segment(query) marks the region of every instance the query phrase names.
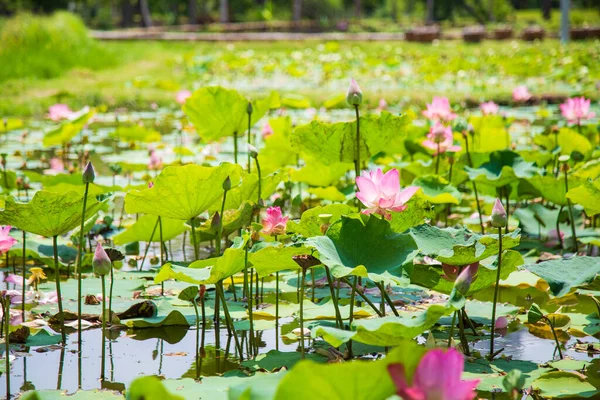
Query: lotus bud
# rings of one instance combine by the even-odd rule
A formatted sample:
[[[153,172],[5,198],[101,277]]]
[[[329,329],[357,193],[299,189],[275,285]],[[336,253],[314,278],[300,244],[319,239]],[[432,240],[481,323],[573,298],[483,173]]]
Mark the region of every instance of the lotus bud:
[[[229,176],[227,176],[227,177],[223,183],[222,187],[224,191],[226,191],[230,190],[232,185],[231,184],[231,180]]]
[[[436,124],[432,129],[431,134],[432,132],[433,140],[436,143],[441,143],[445,141],[446,137],[445,132],[446,134],[446,128],[441,124]]]
[[[454,124],[454,128],[452,128],[456,131],[461,132],[465,135],[468,129],[468,124],[466,120],[462,119],[457,119]]]
[[[463,295],[467,294],[473,281],[474,281],[476,274],[478,270],[478,263],[474,263],[467,266],[462,271],[457,278],[455,282],[455,287],[459,293]]]
[[[219,213],[220,212],[215,212],[211,221],[211,229],[216,233],[221,223],[221,217]]]
[[[496,198],[496,201],[493,207],[491,215],[491,222],[492,226],[498,228],[502,228],[507,226],[507,213],[500,200]]]
[[[83,172],[83,183],[87,184],[89,183],[93,183],[95,179],[95,171],[91,162],[88,162]]]
[[[100,243],[97,243],[96,249],[93,257],[92,262],[93,269],[95,274],[102,276],[106,275],[110,272],[112,264],[110,259],[108,255]]]
[[[249,101],[247,105],[246,111],[248,114],[252,114],[253,112],[253,106],[251,102]]]
[[[362,103],[362,99],[363,97],[362,92],[356,81],[352,78],[348,90],[347,94],[346,99],[349,105],[354,106],[358,106]]]
[[[502,316],[501,316],[497,318],[495,322],[495,328],[498,329],[506,329],[508,325],[508,320],[506,317]]]
[[[248,152],[249,152],[251,157],[256,159],[258,155],[258,151],[256,147],[250,144],[248,144]]]

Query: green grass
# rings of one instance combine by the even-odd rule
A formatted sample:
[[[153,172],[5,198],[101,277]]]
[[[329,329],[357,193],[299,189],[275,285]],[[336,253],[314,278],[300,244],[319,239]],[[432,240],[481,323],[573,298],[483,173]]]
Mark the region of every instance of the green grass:
[[[479,45],[470,45],[457,42],[441,42],[437,45],[423,45],[412,43],[341,43],[338,51],[346,57],[340,63],[332,65],[334,75],[330,79],[341,82],[340,91],[344,92],[347,78],[352,75],[361,81],[367,103],[376,104],[381,96],[392,102],[402,101],[406,104],[423,104],[435,95],[446,95],[455,103],[469,99],[475,101],[508,99],[515,82],[523,82],[529,77],[542,77],[549,83],[541,85],[539,90],[571,95],[575,93],[597,98],[597,91],[590,89],[600,77],[600,71],[595,61],[600,53],[600,42],[574,43],[562,48],[557,41],[547,40],[540,44],[519,43],[517,52],[512,43],[487,41]],[[320,44],[314,42],[236,43],[234,47],[218,43],[173,43],[148,41],[144,42],[101,42],[94,45],[99,49],[116,57],[118,64],[100,69],[76,67],[64,72],[61,76],[46,79],[31,77],[8,80],[0,83],[0,118],[6,116],[26,117],[44,114],[49,106],[57,102],[65,102],[75,109],[86,105],[97,106],[105,105],[112,109],[122,107],[134,110],[150,109],[151,103],[176,107],[174,99],[176,90],[213,84],[225,76],[232,86],[244,82],[246,86],[237,88],[243,91],[256,90],[252,79],[270,80],[263,70],[266,61],[273,58],[277,69],[286,71],[291,50],[305,51],[307,47],[316,48]],[[293,90],[286,82],[276,88],[281,92],[292,91],[307,97],[318,107],[324,100],[339,93],[333,88],[311,82]],[[459,91],[452,89],[452,79],[462,71],[473,71],[463,80],[472,83],[492,75],[500,76],[499,84]],[[311,79],[323,65],[306,58],[294,65],[304,70],[305,76],[286,80]],[[397,84],[401,64],[410,64],[416,73],[415,79],[404,86]],[[394,77],[390,84],[384,84],[373,70],[384,68]],[[504,83],[502,76],[514,77],[514,83]],[[580,68],[585,65],[589,69],[586,75],[579,75]],[[255,51],[251,57],[243,54],[249,48]],[[554,79],[564,82],[563,86],[553,85]],[[445,82],[446,86],[440,87],[436,82]],[[587,90],[577,89],[579,83]]]

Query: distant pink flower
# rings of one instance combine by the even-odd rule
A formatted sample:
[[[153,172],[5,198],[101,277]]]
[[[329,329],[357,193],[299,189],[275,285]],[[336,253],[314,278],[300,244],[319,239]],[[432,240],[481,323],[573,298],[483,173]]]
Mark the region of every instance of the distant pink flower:
[[[427,109],[423,111],[423,115],[429,119],[435,121],[450,121],[456,118],[456,114],[452,113],[449,102],[448,98],[444,97],[439,97],[435,96],[431,103],[427,105]]]
[[[424,264],[429,265],[441,265],[443,264],[439,261],[433,258],[428,256],[424,256],[423,260]]]
[[[565,236],[564,232],[560,232],[560,236],[559,234],[558,232],[555,228],[548,231],[547,240],[544,244],[547,247],[553,247],[559,244],[562,239],[563,241]]]
[[[50,169],[55,172],[61,172],[65,171],[65,167],[63,161],[59,158],[55,157],[50,159],[49,163],[50,165]]]
[[[591,100],[587,99],[586,101],[585,97],[580,97],[578,98],[571,98],[567,99],[565,103],[561,104],[560,107],[562,115],[566,118],[569,123],[574,123],[580,125],[581,121],[593,118],[596,114],[590,111],[590,106]]]
[[[162,158],[159,155],[156,151],[152,149],[149,154],[150,158],[148,165],[149,170],[160,170],[163,166]]]
[[[261,132],[263,139],[265,139],[275,133],[271,125],[267,122],[263,125]]]
[[[147,183],[149,184],[147,185],[149,189],[153,188],[155,184],[153,184],[155,183],[151,181]]]
[[[266,217],[262,219],[262,223],[263,227],[262,232],[268,235],[283,235],[286,231],[286,227],[289,217],[283,217],[280,207],[269,207],[266,211]]]
[[[412,386],[408,385],[405,368],[402,364],[395,363],[388,365],[387,369],[397,389],[397,394],[405,400],[473,400],[476,396],[475,389],[480,380],[473,380],[465,381],[461,380],[464,364],[463,356],[455,349],[450,348],[446,351],[439,349],[430,350],[424,355],[419,364],[412,379]]]
[[[386,100],[384,98],[380,98],[379,103],[377,109],[378,111],[382,111],[387,109],[388,108],[388,104]]]
[[[506,317],[502,316],[501,316],[496,319],[495,326],[496,329],[506,329],[508,325],[508,320]]]
[[[41,305],[54,303],[58,303],[58,296],[56,291],[51,291],[53,292],[46,292],[48,293],[42,292],[40,295],[40,297],[37,302]]]
[[[69,108],[66,104],[55,104],[50,106],[48,111],[48,118],[54,121],[58,121],[64,119],[71,119],[76,113]]]
[[[522,86],[518,86],[513,90],[512,95],[514,101],[517,102],[525,102],[531,99],[532,96],[526,86],[520,85]]]
[[[193,94],[188,90],[184,90],[181,90],[176,93],[176,102],[182,105],[186,103],[186,100]]]
[[[452,152],[457,152],[461,150],[461,146],[454,145],[452,131],[451,127],[444,127],[440,122],[436,122],[430,129],[426,139],[422,144],[426,147],[433,150],[436,156],[439,148],[439,153]]]
[[[489,102],[484,102],[480,104],[480,109],[483,115],[494,115],[498,113],[499,107],[496,103],[492,101],[487,101]]]
[[[6,295],[10,297],[11,304],[16,305],[22,304],[23,302],[22,291],[20,290],[7,290]],[[25,291],[25,303],[27,304],[32,303],[35,299],[35,292],[31,291],[27,291],[26,293]]]
[[[22,287],[23,285],[23,280],[22,276],[17,275],[13,274],[9,274],[4,280],[5,283],[12,283],[16,286],[18,286]]]
[[[0,227],[0,255],[5,253],[9,251],[9,250],[13,245],[17,243],[17,240],[9,235],[12,227],[8,225],[3,227]]]
[[[401,190],[400,186],[398,170],[392,169],[385,174],[379,168],[375,171],[363,171],[362,175],[356,178],[356,182],[359,190],[355,195],[367,208],[361,212],[364,214],[370,214],[374,213],[382,215],[386,219],[391,219],[390,211],[401,212],[407,208],[406,204],[419,189],[419,187],[413,186]]]

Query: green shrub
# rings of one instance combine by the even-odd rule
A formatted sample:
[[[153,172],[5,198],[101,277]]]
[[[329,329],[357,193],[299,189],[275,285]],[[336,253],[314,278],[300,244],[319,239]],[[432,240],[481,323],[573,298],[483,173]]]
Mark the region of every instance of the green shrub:
[[[115,57],[89,36],[85,26],[80,18],[72,14],[64,12],[59,12],[49,16],[36,16],[29,14],[21,14],[5,22],[0,32],[0,66],[0,82],[10,79],[27,77],[38,78],[49,78],[57,76],[74,67],[96,69],[115,64]]]

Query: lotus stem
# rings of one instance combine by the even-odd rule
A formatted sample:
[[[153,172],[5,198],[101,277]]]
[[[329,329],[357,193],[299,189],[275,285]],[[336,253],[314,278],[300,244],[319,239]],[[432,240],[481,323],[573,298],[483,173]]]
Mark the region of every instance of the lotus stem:
[[[253,297],[252,293],[253,279],[254,273],[251,269],[249,276],[249,290],[247,293],[248,309],[250,329],[250,340],[252,344],[252,350],[254,354],[254,335],[253,312]],[[247,250],[246,248],[246,260],[247,258]]]
[[[561,346],[556,333],[555,328],[555,317],[553,317],[552,321],[547,317],[545,317],[550,327],[553,334],[553,335],[559,355],[560,359],[563,359],[563,356],[560,345]]]
[[[257,204],[260,205],[262,196],[261,189],[261,184],[262,176],[260,166],[258,159],[258,155],[256,158],[255,156],[255,162],[257,170],[258,178],[258,193]]]
[[[25,321],[25,308],[26,288],[26,284],[25,286],[26,278],[26,233],[23,229],[22,234],[22,263],[23,261],[22,270],[22,277],[23,281],[22,290],[22,319],[24,323]]]
[[[380,284],[380,288],[382,292],[382,297],[383,295],[382,301],[387,301],[387,302],[395,316],[399,316],[399,314],[389,295],[385,289],[385,286],[382,281]]]
[[[7,394],[6,398],[10,400],[10,380],[11,376],[10,369],[10,350],[9,337],[10,301],[8,297],[4,296],[2,299],[1,303],[3,307],[3,319],[5,322],[0,328],[4,328],[5,342],[5,362],[6,388]],[[23,303],[26,301],[23,297]],[[25,285],[25,282],[22,283]]]
[[[159,219],[157,217],[157,220],[150,237],[150,239],[147,244],[142,261],[139,268],[139,271],[141,271],[143,267],[145,261],[150,247],[152,242],[153,241],[156,230],[158,227],[159,223]],[[193,226],[192,229],[193,231]]]
[[[464,319],[462,315],[462,311],[458,310],[459,316],[458,314],[459,324],[459,333],[461,344],[461,346],[465,355],[468,356],[470,355],[470,351],[469,346],[464,330]]]
[[[343,321],[339,308],[338,300],[335,294],[331,273],[328,267],[324,266],[328,282],[328,285],[330,290],[330,294],[332,301],[334,305],[336,316],[336,325],[341,329],[343,329]]]
[[[243,361],[243,350],[240,345],[235,329],[232,318],[231,317],[228,308],[224,294],[222,280],[216,284],[217,293],[221,300],[226,320],[227,327],[230,335],[233,335],[236,347],[238,351],[240,356],[240,360]]]
[[[158,218],[159,229],[160,249],[160,256],[161,266],[164,265],[166,260],[165,255],[166,252],[164,248],[163,234],[162,223],[162,219],[160,215]],[[164,296],[164,281],[162,281],[161,284],[161,296]],[[112,278],[112,264],[111,266],[111,280]]]
[[[64,346],[66,343],[66,335],[64,323],[64,315],[63,310],[61,290],[60,279],[60,272],[58,258],[58,252],[57,237],[56,234],[53,238],[53,247],[55,270],[56,288],[58,300],[59,312],[59,321],[61,326],[61,330],[62,342]]]
[[[200,372],[198,368],[199,352],[199,345],[200,323],[200,318],[196,299],[191,300],[192,304],[193,304],[196,317],[196,347],[195,345],[196,353],[196,379],[198,379],[200,374]]]
[[[236,130],[233,134],[234,148],[234,163],[237,164],[238,162],[238,143],[237,132]]]
[[[557,235],[561,251],[561,255],[562,254],[562,250],[564,250],[564,244],[561,233],[560,228],[560,213],[561,215],[563,208],[564,210],[564,206],[560,206],[556,221],[556,227]]]
[[[499,250],[498,254],[497,271],[496,282],[494,291],[492,311],[491,332],[490,350],[489,355],[490,361],[494,356],[494,341],[495,331],[496,311],[496,307],[498,298],[499,290],[499,283],[501,274],[502,254],[502,229],[500,226],[498,229]]]
[[[457,315],[458,311],[454,311],[452,321],[450,328],[447,347],[450,348],[451,346],[456,320]]]
[[[196,234],[195,233],[195,228],[193,219],[190,220],[193,247],[194,247],[194,256],[195,256],[194,260],[198,260],[199,258],[199,251]]]
[[[477,186],[475,180],[472,180],[472,184],[475,198],[476,202],[481,232],[483,234],[485,234],[485,230],[483,222],[483,217],[479,200]],[[465,139],[465,147],[467,155],[467,160],[470,168],[474,167],[473,166],[468,143],[468,136],[466,136]]]
[[[437,143],[436,161],[435,170],[435,174],[438,175],[439,171],[439,165],[441,152],[440,154],[440,143]]]
[[[111,260],[110,276],[111,282],[110,280],[109,291],[109,303],[108,310],[109,322],[112,326],[112,299],[113,295],[114,277],[114,266]]]
[[[359,177],[361,168],[360,151],[360,119],[359,106],[355,104],[356,127],[356,131],[355,158],[354,162],[355,170],[355,178]],[[360,211],[361,206],[361,202],[357,199],[356,203]],[[358,187],[356,183],[356,190],[358,193]]]
[[[351,298],[353,298],[352,296],[356,293],[358,293],[361,298],[376,312],[378,316],[382,317],[383,315],[381,312],[375,305],[362,291],[358,289],[357,284],[357,279],[355,279],[353,284],[349,279],[345,278],[342,278],[343,282],[351,286],[352,290]],[[353,303],[352,300],[350,304],[351,308],[351,312],[353,308]],[[350,319],[350,324],[352,321],[352,316]]]
[[[314,304],[315,302],[315,283],[314,270],[315,269],[311,270],[311,300]]]
[[[247,137],[247,141],[250,146],[251,142],[251,120],[252,112],[248,112],[248,126]],[[247,165],[248,173],[251,173],[251,158],[250,153],[248,150],[247,159]]]
[[[101,360],[101,369],[100,380],[104,382],[105,376],[105,339],[106,317],[106,298],[105,291],[106,293],[105,286],[106,288],[105,281],[105,275],[101,275],[102,297],[102,316],[101,320],[102,324],[102,337]]]
[[[352,326],[354,309],[355,297],[357,290],[357,283],[358,277],[354,275],[354,281],[352,287],[350,302],[349,313],[349,317],[348,330],[350,331],[352,330]],[[353,357],[352,341],[350,340],[347,345],[348,353],[348,357],[351,358]],[[375,310],[379,313],[376,307],[373,306]]]
[[[567,198],[567,203],[569,212],[569,216],[571,221],[571,229],[573,240],[573,244],[575,253],[579,252],[578,251],[578,245],[576,231],[574,215],[573,208],[572,204],[569,198]],[[569,189],[568,182],[568,175],[567,168],[564,168],[565,191],[565,193],[567,193]],[[566,167],[566,162],[565,165]]]
[[[300,287],[300,305],[299,303],[300,309],[299,313],[300,315],[300,334],[301,354],[301,358],[304,359],[305,357],[304,334],[304,323],[303,314],[304,306],[303,308],[304,299],[305,281],[306,273],[306,269],[302,268],[302,275]]]

